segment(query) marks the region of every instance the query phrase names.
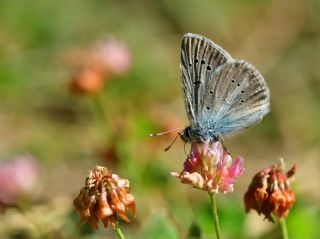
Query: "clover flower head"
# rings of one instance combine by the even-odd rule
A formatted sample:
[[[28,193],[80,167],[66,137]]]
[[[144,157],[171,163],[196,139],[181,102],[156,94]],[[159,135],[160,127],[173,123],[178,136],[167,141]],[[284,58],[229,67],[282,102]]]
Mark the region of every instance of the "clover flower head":
[[[129,48],[125,42],[111,36],[111,37],[98,42],[85,53],[83,55],[78,61],[71,77],[70,88],[73,93],[81,95],[95,95],[101,92],[112,77],[112,75],[125,75],[132,69],[132,55]]]
[[[284,171],[284,163],[282,159],[279,164],[273,165],[267,168],[262,170],[256,174],[253,178],[251,183],[244,197],[245,209],[247,213],[252,209],[265,216],[265,218],[274,223],[273,215],[280,220],[283,218],[287,217],[289,213],[295,202],[295,197],[294,193],[291,189],[290,185],[290,181],[293,181],[293,176],[296,171],[296,164],[286,173]]]
[[[131,52],[129,48],[125,42],[114,37],[109,37],[109,38],[97,44],[94,52],[94,56],[105,66],[107,70],[116,75],[122,75],[127,73],[131,69],[132,63],[132,56]]]
[[[31,195],[40,175],[40,165],[38,161],[32,156],[27,154],[28,155],[19,155],[15,157],[11,160],[5,161],[0,164],[0,211],[4,211],[5,208],[11,206],[17,206],[21,200],[26,197]]]
[[[135,200],[130,191],[130,185],[128,180],[121,178],[117,175],[112,173],[106,168],[97,165],[89,174],[86,179],[85,186],[81,189],[79,194],[75,199],[73,203],[76,210],[80,213],[81,223],[88,223],[96,229],[98,229],[99,220],[101,220],[106,228],[110,223],[114,229],[118,221],[118,217],[127,222],[131,222],[126,213],[128,210],[132,216],[135,216]]]
[[[233,162],[231,157],[222,144],[223,143],[217,142],[211,143],[207,142],[203,143],[201,150],[199,150],[198,145],[192,141],[191,150],[184,163],[184,168],[180,173],[176,172],[171,173],[173,176],[180,179],[182,183],[187,184],[195,188],[196,188],[213,193],[224,192],[222,193],[232,192],[234,189],[234,185],[235,179],[241,176],[244,170],[243,164],[244,160],[240,157],[237,157]]]

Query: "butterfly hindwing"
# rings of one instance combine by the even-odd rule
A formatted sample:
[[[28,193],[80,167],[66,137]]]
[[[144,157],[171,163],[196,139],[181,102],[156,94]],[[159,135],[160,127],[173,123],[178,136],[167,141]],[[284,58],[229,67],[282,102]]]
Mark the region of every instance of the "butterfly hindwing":
[[[265,81],[259,72],[250,64],[242,60],[235,60],[232,62],[226,64],[215,72],[209,81],[204,98],[201,116],[199,115],[200,122],[199,126],[205,130],[209,129],[222,135],[233,133],[251,126],[259,122],[269,111],[270,103],[270,95],[269,90],[266,85]]]

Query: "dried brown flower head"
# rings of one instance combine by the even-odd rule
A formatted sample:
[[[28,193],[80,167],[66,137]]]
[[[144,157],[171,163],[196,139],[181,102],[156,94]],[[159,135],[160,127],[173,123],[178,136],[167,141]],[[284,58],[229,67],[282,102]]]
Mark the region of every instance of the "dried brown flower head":
[[[97,165],[89,174],[86,179],[85,186],[81,189],[79,194],[73,203],[76,210],[80,213],[81,223],[88,223],[96,229],[98,229],[99,220],[101,220],[106,228],[111,223],[112,227],[115,228],[118,221],[118,217],[129,223],[130,221],[126,214],[127,210],[129,210],[132,216],[135,216],[135,199],[130,193],[129,180],[120,178],[118,175],[112,173],[106,168]]]
[[[294,165],[286,174],[283,170],[284,164],[282,159],[280,163],[281,164],[273,165],[257,173],[254,177],[244,197],[245,209],[247,213],[252,209],[256,210],[259,214],[263,214],[268,221],[275,222],[271,215],[275,216],[280,220],[288,216],[290,210],[295,202],[295,196],[290,186],[290,182],[296,170],[296,165]]]
[[[104,70],[98,67],[84,67],[74,72],[70,86],[72,92],[78,94],[83,94],[92,95],[100,92],[103,88],[105,84],[105,76],[106,74]]]

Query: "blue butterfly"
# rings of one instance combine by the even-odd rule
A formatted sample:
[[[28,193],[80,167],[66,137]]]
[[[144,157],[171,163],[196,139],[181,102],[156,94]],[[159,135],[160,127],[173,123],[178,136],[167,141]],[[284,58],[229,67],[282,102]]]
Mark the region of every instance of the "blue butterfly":
[[[201,143],[206,141],[213,142],[222,140],[222,136],[231,134],[242,130],[258,123],[270,111],[270,93],[265,81],[259,71],[246,61],[233,59],[224,49],[205,37],[195,34],[189,33],[183,36],[181,47],[181,60],[180,67],[185,106],[190,123],[190,125],[184,129],[181,135],[182,140],[186,142],[196,142]]]

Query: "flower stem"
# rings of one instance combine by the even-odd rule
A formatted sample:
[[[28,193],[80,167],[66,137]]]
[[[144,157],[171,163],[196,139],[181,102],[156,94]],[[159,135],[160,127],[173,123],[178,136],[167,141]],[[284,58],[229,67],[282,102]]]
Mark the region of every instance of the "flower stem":
[[[221,235],[220,230],[219,221],[217,209],[217,205],[216,200],[215,193],[209,193],[211,205],[213,215],[214,219],[214,223],[217,239],[220,239],[221,238],[220,233]]]
[[[280,228],[281,226],[282,235],[283,239],[289,239],[287,228],[285,219],[284,218],[280,220],[279,219]]]
[[[110,124],[111,123],[107,116],[107,113],[105,109],[104,101],[102,95],[98,95],[93,99],[96,113],[97,116],[100,124],[101,129],[102,128],[101,132],[103,140],[106,141],[108,140],[111,129],[112,128]]]
[[[125,239],[125,237],[122,232],[119,226],[118,227],[118,223],[117,222],[115,229],[114,230],[119,239]]]

